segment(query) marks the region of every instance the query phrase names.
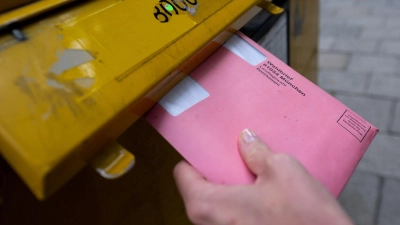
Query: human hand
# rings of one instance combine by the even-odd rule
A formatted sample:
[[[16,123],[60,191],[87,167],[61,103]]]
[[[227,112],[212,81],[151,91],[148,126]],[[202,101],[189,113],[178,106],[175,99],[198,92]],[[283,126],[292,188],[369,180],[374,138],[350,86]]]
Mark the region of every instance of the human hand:
[[[346,225],[352,223],[346,214],[341,208],[337,202],[319,182],[315,180],[297,160],[288,155],[273,152],[251,131],[246,129],[240,134],[238,146],[243,159],[249,168],[257,177],[255,183],[250,185],[237,185],[229,186],[210,183],[204,177],[185,161],[178,163],[174,170],[174,176],[179,190],[185,203],[187,214],[192,222],[199,225],[226,225],[230,224],[249,225],[258,225],[262,224],[273,225],[287,225],[291,224],[300,225]]]

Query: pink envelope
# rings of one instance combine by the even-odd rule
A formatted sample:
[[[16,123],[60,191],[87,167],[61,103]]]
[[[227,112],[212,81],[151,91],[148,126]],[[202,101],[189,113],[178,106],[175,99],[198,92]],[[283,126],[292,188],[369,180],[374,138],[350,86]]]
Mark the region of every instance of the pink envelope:
[[[333,195],[337,197],[350,177],[364,153],[379,130],[343,104],[306,79],[267,51],[239,32],[234,36],[170,92],[147,114],[146,118],[180,154],[211,182],[234,185],[253,183],[255,178],[243,162],[237,147],[237,138],[241,131],[246,128],[253,130],[270,146],[273,151],[287,153],[298,159],[316,179],[320,181]]]

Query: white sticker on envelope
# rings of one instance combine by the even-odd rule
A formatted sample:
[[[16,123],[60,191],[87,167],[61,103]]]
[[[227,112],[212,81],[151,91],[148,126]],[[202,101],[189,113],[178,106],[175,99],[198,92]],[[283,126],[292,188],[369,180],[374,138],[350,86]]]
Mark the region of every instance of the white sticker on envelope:
[[[190,77],[188,76],[179,83],[158,102],[169,114],[173,116],[177,116],[191,107],[208,97],[209,97],[209,93],[195,81]]]
[[[252,45],[238,35],[233,35],[223,46],[250,64],[254,66],[255,66],[264,61],[268,58]]]

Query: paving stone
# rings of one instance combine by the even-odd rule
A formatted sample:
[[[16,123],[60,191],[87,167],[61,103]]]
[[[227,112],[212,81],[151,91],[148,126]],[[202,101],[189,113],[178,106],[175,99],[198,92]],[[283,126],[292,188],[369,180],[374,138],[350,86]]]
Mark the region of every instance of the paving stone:
[[[350,60],[348,70],[352,72],[362,72],[369,73],[367,72],[389,73],[395,73],[399,71],[400,67],[400,60],[396,58],[387,56],[387,57],[376,55],[353,55]]]
[[[385,19],[381,17],[369,15],[365,17],[357,17],[345,20],[348,25],[355,26],[372,27],[383,26],[385,23]]]
[[[393,7],[400,8],[400,1],[396,0],[392,0],[392,2],[390,6]]]
[[[392,0],[359,0],[356,2],[356,6],[378,6],[383,7],[392,5],[391,4]]]
[[[369,8],[365,8],[355,6],[355,4],[351,2],[335,1],[337,2],[333,2],[325,3],[326,5],[324,8],[324,3],[321,3],[320,18],[320,24],[327,24],[339,26],[344,26],[348,25],[353,26],[359,26],[370,27],[383,26],[386,19],[379,15],[372,15],[371,11],[372,11],[371,7]]]
[[[366,74],[353,74],[344,72],[336,71],[319,71],[318,78],[318,85],[322,88],[327,91],[345,91],[358,93],[362,93],[364,88],[366,85]]]
[[[349,7],[356,6],[356,0],[338,0],[334,1],[330,0],[320,0],[320,4],[321,8],[338,8],[347,6]]]
[[[391,128],[392,131],[399,132],[400,134],[400,101],[398,101],[396,105],[396,108],[393,120],[392,120],[393,122]]]
[[[369,173],[376,174],[387,177],[400,178],[400,165],[399,161],[400,157],[400,137],[391,136],[382,132],[377,135],[368,149],[366,153],[360,162],[357,169],[361,171]]]
[[[319,60],[318,65],[319,63],[319,68],[328,69],[332,69],[341,70],[345,68],[349,59],[349,57],[347,54],[335,53],[319,53]]]
[[[349,215],[352,218],[356,225],[374,225],[374,217],[376,208],[376,204],[378,197],[378,193],[379,179],[375,176],[358,172],[356,171],[352,176],[342,192],[338,200]]]
[[[320,19],[329,19],[336,18],[337,11],[333,8],[321,8],[321,12],[320,10],[319,15]]]
[[[338,27],[339,26],[347,26],[347,24],[346,20],[339,18],[331,16],[320,16],[319,25],[321,32],[324,28],[328,27],[328,28],[332,26]]]
[[[344,24],[342,25],[334,25],[323,27],[322,28],[320,32],[320,35],[326,36],[330,36],[338,38],[340,37],[355,38],[358,36],[361,30],[361,27],[359,26],[349,26]]]
[[[395,39],[400,40],[400,29],[395,29],[383,27],[379,27],[373,28],[375,27],[368,27],[370,28],[365,28],[361,33],[360,38],[365,39],[376,39],[374,40],[383,39]]]
[[[378,135],[371,145],[339,199],[357,225],[385,225],[389,224],[394,225],[400,224],[400,183],[387,180],[400,178],[400,97],[395,103],[393,98],[397,96],[396,86],[400,75],[400,54],[398,50],[400,43],[400,0],[320,0],[320,35],[336,39],[335,44],[331,47],[331,41],[327,40],[319,45],[324,48],[324,53],[346,53],[350,57],[344,72],[340,72],[341,66],[327,68],[323,68],[319,75],[319,83],[324,89],[333,94],[341,101],[357,112],[367,120],[381,129]],[[380,211],[376,210],[377,188],[377,175],[385,177],[384,187],[382,191],[383,198]],[[378,224],[373,224],[374,218],[380,212]],[[361,84],[366,84],[366,82],[370,84],[363,89]],[[358,84],[357,79],[366,78]],[[329,64],[329,59],[322,63]],[[390,134],[389,130],[395,132]]]
[[[336,40],[335,38],[331,37],[320,36],[319,39],[319,44],[318,42],[319,46],[319,50],[328,51],[326,50],[331,50],[331,49],[334,44]]]
[[[321,5],[319,13],[321,19],[322,18],[335,18],[337,13],[337,10],[335,6],[329,5],[329,3],[324,4],[322,1],[320,4]]]
[[[377,27],[388,26],[388,23],[384,18],[376,16],[376,17],[369,16],[365,17],[356,17],[349,19],[350,18],[337,17],[334,15],[326,16],[328,15],[322,15],[324,16],[320,16],[320,29],[322,29],[327,26],[345,26],[356,27],[356,29],[360,28],[361,27],[365,28],[372,27]]]
[[[381,47],[379,51],[383,53],[386,53],[398,55],[400,56],[400,41],[399,41],[386,40],[382,42]]]
[[[347,18],[364,17],[370,15],[372,11],[370,8],[354,7],[343,7],[337,9],[338,11],[336,16],[339,17],[343,18]]]
[[[384,16],[389,18],[390,17],[395,16],[395,17],[399,15],[400,13],[400,8],[394,7],[375,7],[373,11],[373,15],[379,15]],[[399,0],[395,0],[397,1]],[[378,0],[377,2],[379,2]]]
[[[388,18],[386,22],[386,27],[391,28],[395,28],[400,27],[400,17],[397,17],[393,18]],[[400,2],[399,3],[400,5]]]
[[[370,85],[368,91],[368,93],[372,94],[381,95],[385,96],[399,98],[400,100],[400,78],[397,77],[387,76],[380,74],[374,74],[372,77]]]
[[[390,111],[393,103],[389,100],[379,99],[374,99],[369,97],[363,96],[362,97],[358,96],[354,96],[344,95],[340,93],[336,95],[336,98],[365,119],[372,124],[377,127],[382,131],[387,131],[390,117]]]
[[[373,40],[367,40],[347,39],[338,39],[336,43],[332,49],[337,50],[349,52],[373,52],[376,50],[377,46],[377,41]]]
[[[400,187],[400,181],[396,180],[388,179],[386,179],[383,185],[383,192],[380,213],[379,212],[378,224],[381,225],[392,225],[399,224],[400,222],[400,193],[399,195]]]

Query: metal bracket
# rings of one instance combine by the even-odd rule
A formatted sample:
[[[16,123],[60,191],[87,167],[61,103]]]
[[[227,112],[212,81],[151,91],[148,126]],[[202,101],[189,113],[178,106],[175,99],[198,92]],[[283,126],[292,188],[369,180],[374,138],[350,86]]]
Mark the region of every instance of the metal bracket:
[[[101,176],[107,179],[114,179],[120,177],[125,174],[132,169],[135,163],[135,158],[133,154],[128,151],[123,147],[116,142],[113,142],[101,151],[94,156],[91,161],[90,164]]]
[[[257,6],[258,6],[265,10],[273,15],[278,15],[284,12],[284,8],[282,8],[269,1],[265,0],[264,0],[257,4]]]

